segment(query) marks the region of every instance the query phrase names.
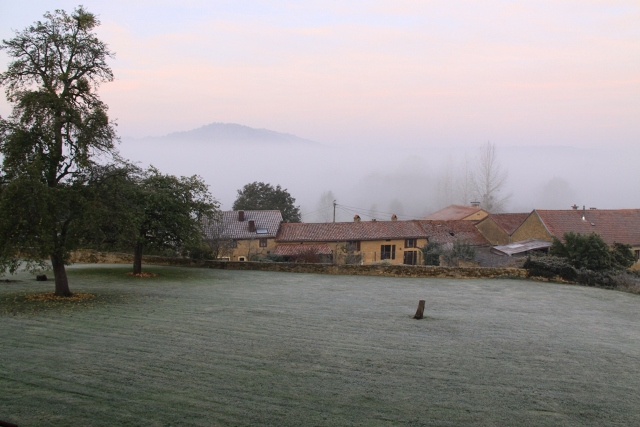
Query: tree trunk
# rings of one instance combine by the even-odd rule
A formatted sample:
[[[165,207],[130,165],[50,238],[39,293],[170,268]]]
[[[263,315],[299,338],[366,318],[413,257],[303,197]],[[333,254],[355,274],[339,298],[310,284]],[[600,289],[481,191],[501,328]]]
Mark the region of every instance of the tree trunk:
[[[55,281],[55,296],[61,296],[66,297],[72,295],[69,288],[64,262],[61,256],[51,255],[51,260]]]
[[[424,310],[425,306],[425,300],[419,300],[419,303],[418,308],[415,315],[414,314],[414,319],[422,319],[423,317]]]
[[[133,274],[141,274],[142,272],[142,264],[143,244],[141,243],[137,243],[135,247],[134,253]]]

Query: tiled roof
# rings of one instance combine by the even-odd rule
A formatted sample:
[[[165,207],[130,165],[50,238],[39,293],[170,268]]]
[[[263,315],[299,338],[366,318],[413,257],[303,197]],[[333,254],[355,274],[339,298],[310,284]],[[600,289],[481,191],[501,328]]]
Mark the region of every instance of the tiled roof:
[[[461,220],[465,218],[482,210],[480,207],[470,206],[455,205],[451,205],[422,218],[425,220],[439,220],[443,221],[456,220]]]
[[[529,213],[502,213],[500,214],[489,214],[487,218],[491,219],[510,236],[524,221],[529,215]]]
[[[454,221],[443,221],[421,220],[419,222],[422,227],[429,242],[437,242],[443,244],[452,242],[456,240],[462,240],[478,246],[488,245],[490,244],[474,225],[471,221],[458,220]]]
[[[319,255],[331,255],[332,251],[330,247],[326,244],[286,244],[284,245],[277,245],[274,251],[274,254],[284,256],[297,256],[308,252],[312,252]]]
[[[610,245],[616,242],[636,246],[640,245],[640,209],[603,210],[599,209],[584,211],[585,221],[582,220],[583,210],[535,210],[534,213],[538,215],[547,228],[551,235],[560,238],[567,232],[586,234],[597,233]]]
[[[327,223],[282,223],[276,241],[279,242],[316,242],[370,240],[393,239],[419,238],[424,237],[424,231],[416,221],[371,221],[369,222],[349,222]]]
[[[244,211],[244,221],[239,221],[239,211],[226,211],[222,212],[222,218],[220,222],[209,220],[203,222],[204,233],[207,238],[218,238],[240,240],[245,239],[268,238],[272,238],[276,237],[282,218],[281,212],[277,210],[257,210],[253,211]],[[249,231],[249,221],[254,221],[255,225],[256,231]],[[257,233],[262,229],[266,229],[266,233]]]

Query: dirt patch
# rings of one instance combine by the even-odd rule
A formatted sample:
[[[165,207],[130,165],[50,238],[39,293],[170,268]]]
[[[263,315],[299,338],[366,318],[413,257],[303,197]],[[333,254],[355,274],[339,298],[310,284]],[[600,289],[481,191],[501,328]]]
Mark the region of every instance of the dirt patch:
[[[144,272],[136,274],[130,272],[126,274],[130,275],[128,276],[143,278],[149,278],[156,277],[159,275],[155,273],[150,273]]]
[[[65,297],[61,296],[57,296],[52,291],[47,293],[35,294],[25,296],[25,299],[32,301],[47,302],[51,301],[56,302],[80,302],[90,300],[96,297],[95,295],[86,293],[75,293],[70,296]]]

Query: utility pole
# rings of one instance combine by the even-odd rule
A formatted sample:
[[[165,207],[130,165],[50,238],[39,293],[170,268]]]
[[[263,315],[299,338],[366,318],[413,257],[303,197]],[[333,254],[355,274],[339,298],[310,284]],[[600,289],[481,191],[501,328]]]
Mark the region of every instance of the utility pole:
[[[333,223],[335,223],[335,218],[336,204],[336,200],[334,200],[333,203]]]

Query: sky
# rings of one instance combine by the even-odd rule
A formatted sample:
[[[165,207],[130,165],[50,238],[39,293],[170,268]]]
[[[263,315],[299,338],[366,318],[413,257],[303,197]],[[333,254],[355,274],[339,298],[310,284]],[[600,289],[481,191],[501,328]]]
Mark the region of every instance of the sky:
[[[110,63],[116,80],[102,85],[99,92],[118,124],[118,133],[126,138],[140,138],[193,129],[212,122],[226,122],[289,133],[336,147],[477,145],[489,140],[501,147],[520,146],[608,147],[637,145],[640,126],[640,6],[638,0],[423,1],[285,1],[116,0],[106,1],[83,0],[82,4],[102,21],[97,33],[116,55]],[[16,1],[0,0],[0,38],[6,39],[56,8],[72,11],[77,2],[40,0]],[[0,115],[7,116],[11,107],[1,98]],[[6,69],[8,58],[0,51],[0,69]]]

